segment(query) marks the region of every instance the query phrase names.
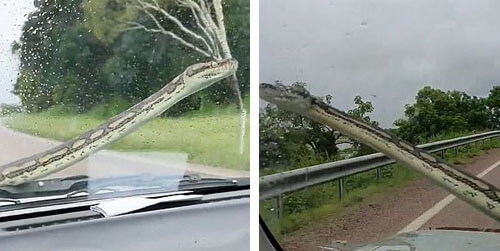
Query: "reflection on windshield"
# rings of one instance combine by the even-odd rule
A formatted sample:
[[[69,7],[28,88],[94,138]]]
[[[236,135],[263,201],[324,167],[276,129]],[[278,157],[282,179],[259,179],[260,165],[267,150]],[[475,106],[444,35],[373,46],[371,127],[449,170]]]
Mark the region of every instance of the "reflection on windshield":
[[[310,2],[311,1],[268,1],[261,4],[260,82],[295,87],[298,94],[288,93],[272,100],[272,87],[264,95],[261,87],[260,134],[261,216],[285,250],[308,250],[359,247],[366,242],[375,243],[398,234],[403,235],[384,242],[400,248],[413,241],[431,240],[438,246],[456,237],[446,233],[430,233],[435,239],[413,233],[430,229],[500,229],[498,222],[453,196],[413,170],[411,161],[401,164],[394,164],[375,153],[385,144],[385,155],[392,149],[401,153],[415,148],[411,145],[426,145],[431,154],[419,154],[427,164],[441,157],[460,170],[471,174],[469,178],[480,183],[475,175],[498,187],[500,144],[498,114],[500,87],[495,82],[500,76],[493,66],[500,55],[495,54],[499,39],[474,28],[497,29],[486,19],[495,15],[489,5],[460,2],[435,6],[429,1],[418,2],[408,1],[400,5],[382,1],[375,3],[340,1]],[[340,117],[349,117],[386,130],[405,141],[390,144],[383,140],[388,134],[377,130],[379,146],[348,134],[332,125],[326,126],[323,122],[337,120],[339,125],[357,130],[358,126]],[[330,105],[348,113],[337,117],[322,109],[313,115],[315,121],[302,113],[308,106],[304,88],[318,98],[312,103]],[[484,211],[494,211],[499,207],[495,189],[491,188],[492,202],[482,204]],[[470,189],[460,198],[482,196]],[[359,129],[357,135],[367,135],[365,140],[375,137]],[[484,44],[484,37],[488,37],[490,42]],[[471,15],[471,7],[478,11]],[[411,240],[404,239],[408,232]],[[462,37],[459,41],[449,37]],[[444,182],[454,182],[443,177]],[[432,4],[433,12],[427,12]]]
[[[154,178],[167,176],[178,183],[188,177],[212,178],[248,177],[249,161],[246,108],[248,91],[249,37],[249,1],[202,1],[204,8],[198,9],[180,2],[162,1],[123,1],[109,0],[87,1],[36,1],[27,3],[4,4],[8,10],[2,16],[11,26],[0,29],[1,58],[15,58],[20,62],[1,60],[1,69],[18,76],[2,82],[1,104],[0,147],[1,185],[28,185],[34,180],[63,180],[68,177],[83,176],[90,180],[123,177],[149,176]],[[4,99],[4,92],[14,94]],[[106,146],[108,150],[93,153]],[[18,33],[8,34],[14,28]]]

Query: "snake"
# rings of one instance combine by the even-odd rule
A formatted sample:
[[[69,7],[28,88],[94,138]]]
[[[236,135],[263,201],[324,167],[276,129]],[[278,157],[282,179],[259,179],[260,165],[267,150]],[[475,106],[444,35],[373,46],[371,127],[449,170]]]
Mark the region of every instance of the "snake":
[[[302,86],[295,85],[291,86],[286,86],[282,84],[275,84],[261,83],[259,87],[260,98],[282,109],[299,114],[312,120],[325,125],[342,133],[353,139],[370,147],[375,150],[380,152],[393,159],[403,166],[412,168],[444,189],[495,220],[500,222],[500,189],[475,176],[446,163],[443,159],[434,156],[429,152],[399,138],[386,130],[350,116],[346,113],[327,104],[322,99],[312,95]]]
[[[118,140],[137,129],[142,125],[158,116],[183,99],[210,86],[215,83],[234,74],[238,67],[238,61],[232,58],[222,60],[199,63],[187,67],[182,73],[175,77],[158,91],[118,115],[114,116],[95,128],[88,131],[75,138],[60,144],[46,151],[0,166],[0,186],[17,186],[41,178],[69,167],[109,144]]]

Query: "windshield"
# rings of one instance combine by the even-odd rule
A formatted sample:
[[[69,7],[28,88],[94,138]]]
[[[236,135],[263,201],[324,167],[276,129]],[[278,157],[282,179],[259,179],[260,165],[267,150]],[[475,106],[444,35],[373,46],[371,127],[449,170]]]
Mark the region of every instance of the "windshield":
[[[474,2],[464,1],[443,2],[425,1],[294,1],[263,1],[260,5],[260,78],[261,86],[260,121],[260,215],[283,248],[287,250],[336,250],[350,244],[377,242],[398,234],[432,229],[467,230],[500,229],[500,223],[442,189],[422,170],[412,164],[414,159],[399,165],[375,152],[374,147],[401,153],[414,152],[428,162],[442,158],[452,166],[499,186],[500,164],[500,92],[498,67],[500,38],[494,31],[499,29],[496,14],[497,4],[491,1]],[[431,234],[434,249],[447,249],[445,235]],[[418,145],[433,154],[417,153],[412,145]],[[351,137],[344,130],[361,136],[365,143]],[[292,86],[293,92],[282,92],[273,99],[273,94]],[[338,129],[324,124],[336,120]],[[315,113],[308,117],[304,115],[311,106]],[[408,235],[408,239],[415,239],[418,235]],[[364,121],[362,125],[349,118]]]
[[[115,0],[50,0],[16,1],[0,0],[0,77],[0,113],[0,202],[10,198],[52,195],[57,191],[76,192],[83,189],[88,193],[122,191],[151,188],[165,188],[169,191],[185,189],[186,183],[203,182],[220,185],[215,178],[237,182],[236,178],[249,176],[248,98],[249,88],[249,0],[210,1],[199,8],[194,8],[192,1],[142,0],[119,1]]]

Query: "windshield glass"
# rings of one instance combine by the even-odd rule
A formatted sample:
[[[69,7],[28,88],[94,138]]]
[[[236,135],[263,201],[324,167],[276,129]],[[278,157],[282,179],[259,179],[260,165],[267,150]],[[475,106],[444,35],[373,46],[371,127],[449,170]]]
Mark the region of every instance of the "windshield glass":
[[[260,99],[260,214],[278,242],[287,250],[338,250],[333,248],[346,248],[345,244],[360,244],[383,240],[397,234],[432,229],[476,230],[481,229],[500,229],[499,223],[449,193],[416,171],[419,167],[397,164],[383,158],[372,148],[338,130],[287,110],[295,106],[297,112],[307,110],[310,100],[306,90],[318,98],[313,104],[322,103],[313,115],[325,121],[338,121],[338,127],[348,127],[357,134],[371,136],[346,117],[364,121],[382,138],[390,138],[380,143],[392,149],[397,146],[386,142],[398,142],[396,152],[413,151],[413,146],[436,142],[422,147],[433,153],[423,158],[430,162],[443,157],[449,164],[500,187],[500,162],[500,93],[498,64],[500,57],[500,38],[495,31],[500,29],[497,12],[499,5],[493,1],[472,2],[468,1],[437,2],[433,1],[262,1],[260,5],[260,82],[270,84],[261,86],[260,96],[270,98],[280,85],[293,86],[297,95],[284,95],[273,100],[280,107]],[[434,250],[447,249],[445,235],[429,234]],[[326,104],[348,113],[342,114],[327,108]],[[391,138],[388,133],[394,134],[405,142]],[[409,235],[410,240],[418,235]]]
[[[15,196],[15,192],[24,193],[68,188],[70,181],[86,181],[85,186],[99,190],[122,191],[169,184],[169,190],[181,189],[183,180],[202,182],[206,178],[232,179],[249,176],[248,102],[249,86],[249,1],[242,0],[212,1],[198,8],[191,6],[191,1],[149,0],[112,0],[48,0],[18,1],[0,0],[0,77],[0,113],[0,193],[2,197]]]

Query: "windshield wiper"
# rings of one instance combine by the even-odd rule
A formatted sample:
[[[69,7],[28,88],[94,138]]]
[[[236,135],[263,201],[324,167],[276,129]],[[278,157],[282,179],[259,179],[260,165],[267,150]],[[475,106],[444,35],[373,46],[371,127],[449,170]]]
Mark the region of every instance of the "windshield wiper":
[[[110,217],[124,214],[132,212],[154,205],[162,203],[169,203],[191,201],[198,201],[202,200],[203,196],[195,194],[179,194],[177,195],[171,195],[154,198],[132,196],[132,197],[123,198],[119,198],[108,201],[106,201],[90,207],[91,210],[97,212],[101,214],[105,217]]]
[[[178,176],[162,176],[139,175],[135,176],[126,176],[107,178],[90,178],[87,176],[75,176],[59,179],[50,179],[30,182],[19,186],[14,186],[0,187],[0,206],[12,205],[35,202],[64,199],[96,198],[119,197],[141,194],[165,193],[186,190],[195,190],[199,191],[216,188],[221,189],[228,189],[241,186],[248,186],[248,181],[244,179],[200,178],[195,175],[184,175],[182,178]]]

